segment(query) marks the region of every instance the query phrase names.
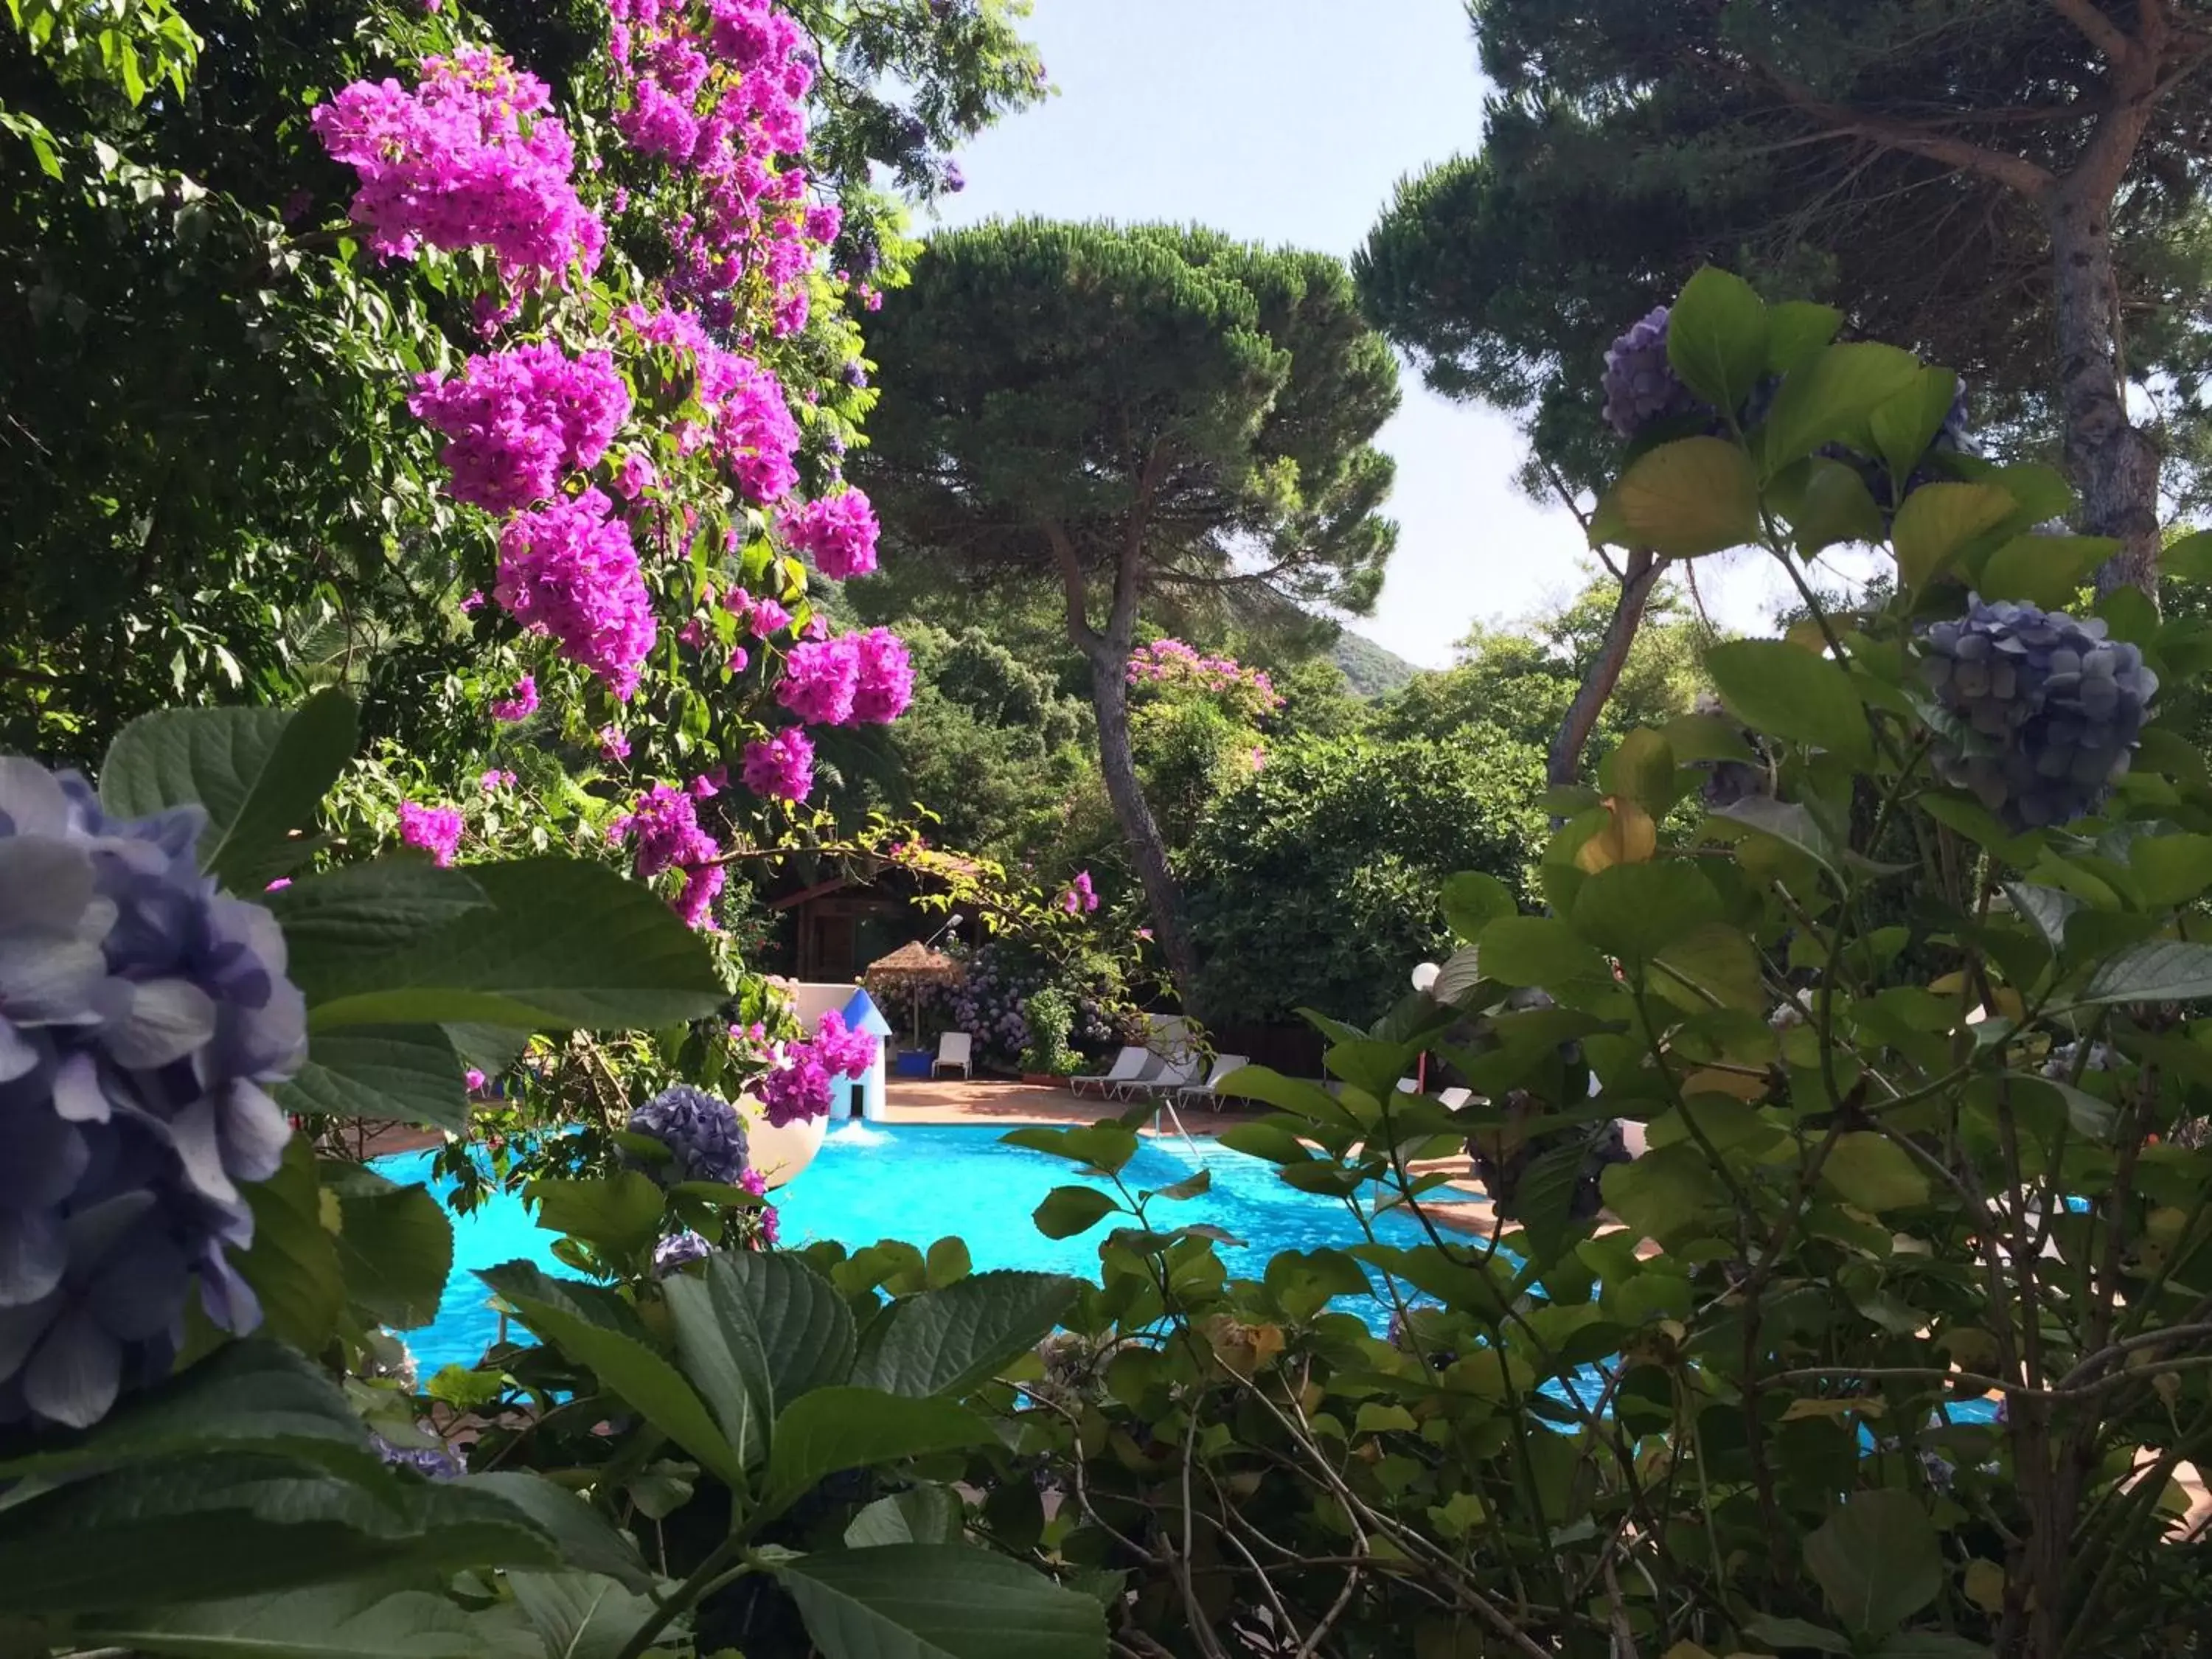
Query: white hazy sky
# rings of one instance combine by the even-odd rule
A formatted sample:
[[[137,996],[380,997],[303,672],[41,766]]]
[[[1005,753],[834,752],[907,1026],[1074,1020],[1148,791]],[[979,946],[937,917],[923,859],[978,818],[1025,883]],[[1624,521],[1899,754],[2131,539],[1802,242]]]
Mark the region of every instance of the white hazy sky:
[[[1202,222],[1246,240],[1352,254],[1404,176],[1479,145],[1482,88],[1462,0],[1038,0],[1029,27],[1060,94],[986,134],[959,157],[968,188],[945,205],[946,224],[1014,216]],[[1511,483],[1522,447],[1509,419],[1484,407],[1449,404],[1407,373],[1404,406],[1381,436],[1398,465],[1390,511],[1402,532],[1376,615],[1354,625],[1419,665],[1443,666],[1472,622],[1517,619],[1579,586],[1582,535],[1565,510],[1533,502]],[[1705,599],[1719,621],[1755,629],[1769,603],[1764,570],[1743,560],[1698,572]]]

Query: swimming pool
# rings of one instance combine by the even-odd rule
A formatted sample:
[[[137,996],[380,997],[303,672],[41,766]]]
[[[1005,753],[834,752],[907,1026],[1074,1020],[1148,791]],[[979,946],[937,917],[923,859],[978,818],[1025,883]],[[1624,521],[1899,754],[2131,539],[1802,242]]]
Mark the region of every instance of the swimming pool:
[[[965,1240],[975,1270],[1017,1267],[1096,1277],[1098,1243],[1111,1228],[1106,1223],[1078,1237],[1054,1241],[1037,1232],[1031,1213],[1052,1187],[1068,1184],[1109,1185],[1049,1155],[1003,1144],[997,1127],[849,1125],[833,1130],[813,1164],[776,1198],[787,1247],[833,1239],[852,1249],[890,1238],[923,1247],[950,1235]],[[1283,1185],[1272,1165],[1211,1142],[1149,1138],[1121,1174],[1133,1189],[1160,1189],[1205,1167],[1212,1172],[1211,1190],[1189,1201],[1162,1205],[1153,1214],[1160,1225],[1203,1222],[1222,1227],[1243,1243],[1218,1247],[1232,1274],[1254,1277],[1276,1252],[1356,1243],[1359,1236],[1340,1202]],[[556,1235],[538,1228],[518,1196],[501,1195],[467,1217],[453,1217],[455,1259],[436,1322],[405,1335],[425,1377],[448,1363],[471,1364],[496,1337],[499,1322],[473,1270],[525,1257],[552,1273],[574,1274],[550,1253]],[[426,1181],[433,1155],[423,1152],[375,1160],[380,1173],[404,1182]],[[1378,1218],[1376,1234],[1387,1243],[1409,1245],[1426,1241],[1419,1224],[1400,1212]],[[441,1200],[451,1182],[432,1182]]]

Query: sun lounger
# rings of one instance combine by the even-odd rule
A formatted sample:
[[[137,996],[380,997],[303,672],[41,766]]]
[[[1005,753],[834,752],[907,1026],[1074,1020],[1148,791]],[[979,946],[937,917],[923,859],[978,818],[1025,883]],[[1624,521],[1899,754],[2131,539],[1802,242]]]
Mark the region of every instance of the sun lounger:
[[[1150,1051],[1142,1046],[1127,1046],[1121,1048],[1106,1073],[1071,1077],[1067,1081],[1070,1091],[1080,1097],[1087,1087],[1096,1087],[1102,1097],[1110,1097],[1116,1089],[1145,1073],[1146,1066],[1158,1060]]]

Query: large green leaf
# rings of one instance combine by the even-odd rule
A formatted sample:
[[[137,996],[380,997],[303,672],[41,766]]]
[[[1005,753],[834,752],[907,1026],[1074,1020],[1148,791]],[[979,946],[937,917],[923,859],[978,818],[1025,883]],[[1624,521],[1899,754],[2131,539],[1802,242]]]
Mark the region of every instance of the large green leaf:
[[[1745,1620],[1743,1626],[1745,1634],[1779,1648],[1801,1648],[1824,1653],[1847,1656],[1853,1650],[1848,1638],[1838,1632],[1804,1620],[1766,1615],[1755,1615]]]
[[[1856,761],[1869,760],[1872,751],[1864,710],[1848,672],[1839,665],[1781,640],[1739,640],[1716,645],[1707,653],[1706,666],[1729,711],[1757,731],[1815,744]]]
[[[1860,472],[1853,466],[1822,456],[1804,463],[1802,476],[1792,471],[1784,481],[1797,486],[1781,507],[1793,531],[1796,550],[1801,558],[1808,558],[1837,544],[1876,544],[1883,538],[1888,525]]]
[[[523,1028],[658,1029],[711,1012],[726,994],[707,944],[644,886],[598,866],[550,857],[471,866],[466,873],[489,904],[390,950],[332,954],[317,963],[325,972],[309,992],[311,1027],[433,1022],[501,1024]]]
[[[715,1309],[725,1325],[742,1321],[757,1333],[775,1408],[780,1411],[811,1389],[847,1380],[853,1362],[856,1339],[851,1311],[832,1282],[799,1257],[789,1254],[738,1252],[717,1254],[709,1263],[704,1278],[713,1291]]]
[[[973,1275],[941,1288],[896,1301],[872,1324],[852,1375],[854,1383],[906,1396],[958,1395],[986,1381],[1046,1339],[1081,1289],[1074,1279],[1045,1273],[998,1271]]]
[[[73,1633],[81,1643],[180,1659],[545,1659],[545,1650],[531,1629],[506,1607],[470,1610],[425,1590],[389,1590],[375,1583],[339,1583],[307,1589],[126,1615],[98,1616],[79,1624]]]
[[[1758,442],[1764,467],[1770,475],[1811,454],[1826,444],[1838,441],[1871,447],[1870,418],[1875,408],[1913,385],[1922,368],[1909,353],[1875,342],[1831,345],[1804,360],[1787,374],[1761,427]]]
[[[1053,1188],[1036,1207],[1033,1215],[1034,1224],[1045,1237],[1056,1240],[1076,1237],[1091,1228],[1117,1208],[1117,1200],[1103,1190],[1089,1186],[1065,1185]]]
[[[1750,459],[1737,445],[1716,437],[1692,437],[1659,446],[1638,458],[1607,494],[1601,514],[1603,530],[1624,545],[1646,548],[1669,557],[1690,557],[1728,550],[1757,541],[1761,532],[1757,477]]]
[[[1897,515],[1892,535],[1900,577],[1907,589],[1916,591],[1944,573],[1969,543],[2012,517],[2017,507],[2011,495],[1995,484],[1939,482],[1922,485],[1906,497]]]
[[[626,1588],[641,1594],[651,1591],[657,1583],[641,1559],[635,1543],[580,1495],[537,1474],[520,1471],[497,1471],[459,1477],[459,1486],[484,1491],[516,1507],[553,1540],[566,1565],[588,1574],[614,1579]]]
[[[421,1328],[434,1322],[452,1267],[453,1231],[442,1206],[422,1185],[401,1186],[362,1170],[337,1181],[341,1226],[336,1243],[346,1294],[380,1323],[400,1331]]]
[[[1108,1650],[1104,1610],[1097,1598],[1061,1588],[1024,1565],[986,1551],[958,1545],[896,1544],[802,1556],[777,1567],[778,1577],[797,1601],[810,1637],[828,1659],[1103,1659]]]
[[[2104,962],[2093,975],[2081,999],[2086,1004],[2196,1000],[2212,997],[2212,945],[2172,940],[2152,940],[2127,948]]]
[[[360,1027],[318,1031],[311,1037],[309,1059],[300,1073],[274,1092],[287,1112],[424,1125],[459,1133],[467,1127],[469,1107],[461,1061],[443,1027],[428,1024]]]
[[[130,723],[112,744],[100,770],[102,804],[118,816],[137,817],[184,803],[199,803],[210,817],[198,848],[203,866],[236,892],[256,893],[270,878],[301,861],[310,848],[288,841],[293,831],[310,826],[324,795],[341,774],[358,744],[358,714],[349,698],[325,690],[294,711],[263,708],[169,709],[145,715]]]
[[[2018,536],[1991,553],[1975,578],[1975,587],[1985,599],[2017,600],[2052,610],[2068,609],[2091,574],[2119,549],[2120,544],[2112,538],[2033,534]]]
[[[539,1227],[571,1236],[617,1253],[630,1254],[651,1248],[659,1232],[666,1200],[660,1187],[648,1176],[636,1170],[617,1170],[608,1176],[586,1180],[537,1179],[525,1188],[526,1200],[537,1205]]]
[[[375,1461],[359,1418],[335,1382],[297,1351],[264,1337],[223,1344],[202,1361],[128,1401],[100,1425],[79,1435],[40,1437],[34,1449],[0,1461],[0,1482],[30,1474],[62,1474],[183,1454],[225,1449],[273,1451],[365,1470]]]
[[[1000,1138],[1003,1142],[1075,1161],[1109,1174],[1118,1171],[1133,1158],[1139,1144],[1135,1131],[1118,1122],[1105,1121],[1064,1128],[1036,1127],[1012,1130]]]
[[[470,913],[488,910],[490,901],[470,874],[408,859],[380,860],[301,878],[263,900],[282,924],[288,946],[288,972],[311,1005],[327,999],[364,964],[385,961],[447,928]]]
[[[1346,1129],[1358,1128],[1358,1121],[1329,1091],[1306,1079],[1290,1078],[1267,1066],[1249,1066],[1231,1073],[1216,1085],[1220,1093],[1232,1097],[1255,1100],[1311,1122]]]
[[[996,1437],[989,1423],[950,1399],[898,1396],[872,1388],[834,1387],[813,1390],[782,1409],[774,1426],[763,1507],[779,1512],[826,1477],[838,1473],[988,1443]]]
[[[1924,368],[1905,389],[1875,407],[1869,416],[1869,429],[1876,448],[1895,477],[1903,478],[1911,474],[1942,427],[1955,401],[1959,382],[1954,372],[1939,368]]]
[[[1485,929],[1478,945],[1484,976],[1510,985],[1552,987],[1574,981],[1610,980],[1611,971],[1597,951],[1564,921],[1556,917],[1513,916],[1500,919]]]
[[[335,1333],[345,1304],[345,1287],[336,1237],[325,1222],[322,1189],[311,1148],[304,1136],[295,1135],[287,1146],[280,1168],[270,1180],[241,1188],[254,1217],[254,1238],[246,1254],[233,1261],[261,1303],[266,1331],[308,1352],[319,1352]]]
[[[1942,1589],[1944,1570],[1939,1538],[1932,1521],[1916,1498],[1900,1488],[1855,1491],[1804,1543],[1805,1563],[1835,1611],[1850,1631],[1865,1637],[1890,1632],[1935,1599]]]
[[[744,1487],[744,1471],[738,1453],[682,1373],[640,1340],[592,1322],[566,1308],[537,1297],[512,1298],[526,1325],[569,1358],[595,1372],[605,1389],[617,1396],[693,1456],[733,1486]]]
[[[1770,331],[1765,306],[1748,283],[1731,273],[1710,266],[1698,270],[1686,285],[1668,315],[1667,349],[1670,366],[1690,389],[1715,409],[1734,411],[1743,404],[1765,373]]]
[[[221,1600],[404,1569],[453,1571],[470,1566],[552,1566],[558,1561],[554,1545],[521,1511],[490,1494],[375,1470],[357,1482],[315,1465],[264,1454],[220,1454],[134,1465],[48,1491],[0,1510],[0,1613],[97,1612]]]
[[[1757,948],[1748,936],[1731,924],[1717,921],[1697,927],[1654,955],[1654,987],[1668,1000],[1694,1013],[1715,1006],[1763,1013],[1768,1006]]]
[[[1517,913],[1519,905],[1510,889],[1498,878],[1485,872],[1464,872],[1454,875],[1443,884],[1441,897],[1446,920],[1455,938],[1463,943],[1472,943],[1492,921]]]
[[[712,1286],[702,1277],[676,1273],[665,1281],[663,1292],[684,1376],[700,1394],[743,1468],[754,1468],[765,1458],[775,1408],[774,1390],[758,1334],[749,1319],[741,1316],[726,1321],[719,1311]]]
[[[1875,1132],[1851,1132],[1838,1137],[1820,1170],[1820,1181],[1856,1207],[1876,1213],[1927,1202],[1930,1181],[1925,1171],[1893,1142]]]
[[[847,1528],[843,1537],[848,1547],[860,1548],[910,1543],[956,1543],[962,1538],[964,1516],[962,1500],[951,1489],[938,1485],[920,1485],[873,1501],[861,1509]]]
[[[633,1593],[611,1578],[588,1572],[514,1572],[506,1576],[514,1597],[544,1645],[544,1659],[616,1659],[631,1636],[657,1611],[656,1603],[645,1594]]]
[[[1683,941],[1695,930],[1718,919],[1722,905],[1711,881],[1691,862],[1671,860],[1659,862],[1615,865],[1594,872],[1580,887],[1571,907],[1574,930],[1599,948],[1627,962],[1641,963]]]

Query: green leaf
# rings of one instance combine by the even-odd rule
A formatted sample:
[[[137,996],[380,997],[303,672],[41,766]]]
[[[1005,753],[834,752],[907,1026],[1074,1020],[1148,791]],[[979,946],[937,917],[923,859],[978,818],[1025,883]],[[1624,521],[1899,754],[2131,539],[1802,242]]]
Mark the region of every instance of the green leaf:
[[[1768,307],[1769,333],[1766,368],[1771,374],[1787,374],[1797,370],[1832,341],[1842,323],[1842,312],[1833,307],[1808,301],[1784,301]]]
[[[624,1170],[600,1177],[580,1180],[538,1179],[525,1187],[525,1200],[536,1205],[538,1224],[541,1228],[570,1236],[621,1255],[632,1255],[651,1249],[659,1234],[665,1200],[659,1186],[641,1172]]]
[[[276,915],[286,936],[289,974],[311,1005],[327,998],[347,974],[357,971],[362,963],[386,960],[489,905],[489,898],[470,875],[459,870],[440,869],[417,860],[388,860],[301,878],[259,900]]]
[[[547,858],[470,866],[467,875],[490,904],[389,951],[357,952],[319,963],[328,973],[309,993],[311,1028],[434,1022],[483,1023],[531,1029],[661,1029],[709,1014],[726,997],[708,945],[643,885],[608,869],[570,860]]]
[[[1803,360],[1787,374],[1760,428],[1758,441],[1765,471],[1770,476],[1833,441],[1870,448],[1869,417],[1875,408],[1911,385],[1922,368],[1911,354],[1874,342],[1830,345]]]
[[[1946,421],[1956,398],[1959,382],[1955,373],[1941,368],[1926,368],[1900,392],[1875,407],[1869,417],[1869,429],[1875,447],[1894,477],[1903,479],[1911,473]]]
[[[902,1544],[952,1544],[960,1541],[963,1519],[962,1502],[951,1490],[940,1486],[923,1485],[873,1501],[863,1508],[854,1517],[842,1535],[848,1548],[869,1548]]]
[[[1358,1121],[1328,1091],[1310,1081],[1286,1077],[1267,1066],[1247,1066],[1230,1074],[1217,1085],[1219,1092],[1227,1097],[1255,1100],[1312,1122],[1344,1129],[1358,1129]]]
[[[780,1412],[773,1430],[763,1508],[771,1514],[780,1512],[826,1477],[842,1472],[989,1443],[997,1438],[988,1421],[951,1400],[892,1395],[876,1389],[841,1386],[817,1389],[799,1398]]]
[[[289,1592],[127,1614],[98,1615],[75,1626],[75,1637],[85,1644],[182,1659],[544,1659],[544,1650],[506,1608],[471,1612],[439,1595],[412,1589],[393,1591],[376,1583],[337,1583]]]
[[[1044,1653],[1060,1659],[1103,1659],[1108,1650],[1104,1607],[1093,1597],[1059,1587],[1022,1563],[966,1546],[914,1544],[805,1555],[778,1565],[776,1575],[797,1602],[809,1635],[827,1659],[1034,1659]]]
[[[616,1659],[630,1637],[657,1611],[657,1604],[647,1594],[632,1592],[611,1578],[595,1574],[572,1571],[557,1573],[520,1572],[507,1574],[507,1582],[520,1607],[544,1645],[544,1659]]]
[[[1840,1634],[1804,1620],[1760,1614],[1745,1619],[1742,1626],[1745,1635],[1781,1649],[1808,1649],[1824,1653],[1847,1656],[1853,1651],[1849,1639]]]
[[[2158,563],[2162,574],[2177,580],[2198,583],[2212,581],[2212,530],[2203,530],[2183,537],[2164,547]]]
[[[1047,1238],[1061,1239],[1078,1236],[1097,1224],[1118,1207],[1113,1196],[1094,1187],[1068,1185],[1054,1188],[1034,1210],[1033,1220],[1039,1231]]]
[[[1941,482],[1924,484],[1911,492],[1898,512],[1892,535],[1901,582],[1909,592],[1917,592],[1942,574],[1971,542],[2013,517],[2017,507],[2011,495],[1996,484]]]
[[[1690,862],[1672,860],[1615,865],[1594,872],[1582,885],[1572,903],[1571,920],[1576,932],[1606,952],[1634,964],[1645,962],[1720,917],[1720,901],[1710,881]]]
[[[2002,884],[2002,890],[2016,914],[2030,922],[2054,952],[2063,947],[2067,923],[2071,915],[2083,908],[2084,901],[2075,896],[2051,887],[2015,881]]]
[[[1656,970],[1652,983],[1669,1000],[1692,1012],[1700,1012],[1715,1005],[1758,1013],[1765,1012],[1768,1000],[1761,981],[1760,962],[1756,945],[1741,930],[1724,921],[1716,921],[1694,928],[1656,952],[1651,959]]]
[[[1854,1132],[1839,1135],[1820,1169],[1820,1181],[1859,1209],[1876,1212],[1926,1203],[1929,1193],[1929,1176],[1901,1148],[1878,1133]]]
[[[1716,645],[1707,653],[1707,668],[1728,708],[1739,719],[1760,732],[1817,745],[1862,763],[1871,760],[1871,746],[1863,708],[1849,672],[1838,664],[1781,640],[1737,640]]]
[[[1235,1151],[1280,1166],[1310,1161],[1314,1155],[1291,1127],[1275,1119],[1232,1125],[1221,1130],[1215,1138],[1219,1144]]]
[[[254,1217],[254,1238],[248,1252],[232,1260],[262,1304],[265,1331],[307,1352],[319,1352],[334,1334],[345,1304],[345,1289],[336,1238],[325,1224],[323,1195],[311,1147],[304,1136],[295,1135],[286,1146],[281,1168],[270,1180],[240,1188]]]
[[[140,717],[126,726],[110,747],[100,771],[102,804],[118,817],[140,817],[185,803],[199,803],[210,817],[198,847],[202,866],[234,891],[255,895],[267,880],[296,864],[308,849],[285,844],[292,831],[311,826],[324,795],[342,773],[358,744],[358,714],[349,698],[325,690],[294,711],[264,708],[167,709]]]
[[[1741,406],[1765,373],[1769,340],[1766,307],[1748,283],[1730,273],[1709,265],[1691,278],[1668,313],[1667,348],[1670,365],[1689,389],[1716,409],[1732,412]]]
[[[1974,586],[1985,599],[2021,601],[2050,610],[2069,609],[2092,574],[2119,549],[2119,542],[2108,538],[2029,533],[2014,538],[1992,552],[1976,576]]]
[[[418,1328],[434,1322],[452,1267],[453,1230],[442,1206],[422,1185],[399,1186],[362,1170],[369,1179],[344,1185],[338,1193],[341,1226],[336,1244],[346,1294],[377,1322],[399,1331]]]
[[[851,1312],[832,1283],[797,1255],[778,1253],[720,1252],[710,1261],[704,1279],[714,1292],[714,1307],[726,1328],[740,1324],[753,1331],[765,1368],[772,1407],[779,1410],[814,1389],[846,1380],[854,1363],[856,1337]]]
[[[1609,527],[1621,545],[1648,548],[1668,557],[1691,557],[1756,543],[1761,533],[1757,477],[1748,457],[1735,444],[1713,437],[1692,437],[1659,446],[1637,458],[1607,494],[1604,505]]]
[[[2212,945],[2160,939],[2130,946],[2104,962],[2093,975],[2081,1000],[2088,1004],[2196,1000],[2212,997]]]
[[[698,1390],[742,1466],[751,1469],[764,1459],[775,1411],[774,1388],[757,1329],[743,1312],[725,1321],[711,1285],[705,1279],[676,1273],[664,1282],[663,1293],[684,1377]]]
[[[962,1395],[1002,1371],[1018,1357],[1035,1349],[1050,1333],[1074,1301],[1081,1287],[1074,1279],[1045,1273],[996,1271],[970,1276],[945,1287],[897,1300],[872,1323],[852,1373],[854,1382],[901,1395]]]
[[[1443,884],[1441,896],[1445,919],[1455,939],[1463,943],[1472,943],[1490,921],[1518,912],[1518,902],[1504,882],[1485,872],[1462,872],[1449,878]]]
[[[584,1498],[541,1475],[521,1471],[498,1471],[461,1477],[458,1483],[465,1488],[487,1492],[517,1508],[554,1540],[566,1565],[586,1573],[611,1577],[632,1590],[645,1594],[653,1589],[657,1581],[646,1568],[635,1545]]]
[[[1608,794],[1636,801],[1656,817],[1662,815],[1672,805],[1674,796],[1675,758],[1665,734],[1656,729],[1644,727],[1629,731],[1599,764],[1600,786]]]
[[[1872,1650],[1868,1659],[1991,1659],[1990,1648],[1945,1632],[1915,1631],[1893,1633]]]
[[[2212,884],[2212,836],[2195,833],[2138,836],[2128,848],[2129,864],[2142,887],[2145,903],[2154,908],[2179,905],[2201,896]]]
[[[489,1494],[374,1470],[350,1480],[315,1465],[266,1455],[226,1453],[132,1465],[21,1498],[0,1511],[0,1613],[89,1612],[225,1600],[348,1577],[428,1570],[449,1573],[469,1566],[550,1566],[556,1561],[552,1542],[516,1508]]]
[[[596,1374],[603,1386],[731,1486],[744,1490],[744,1472],[738,1454],[682,1374],[641,1340],[594,1323],[568,1309],[534,1297],[510,1297],[525,1323],[539,1337]]]
[[[336,1383],[298,1352],[264,1336],[226,1343],[201,1361],[125,1403],[101,1424],[81,1434],[45,1434],[33,1449],[0,1462],[0,1481],[30,1475],[59,1475],[194,1452],[228,1449],[280,1452],[304,1459],[368,1470],[374,1462],[362,1421]]]
[[[1139,1142],[1134,1131],[1115,1121],[1103,1121],[1067,1128],[1035,1127],[1014,1130],[1000,1137],[1002,1143],[1024,1147],[1073,1161],[1108,1174],[1116,1173],[1134,1157]]]
[[[1604,1203],[1637,1234],[1661,1242],[1725,1197],[1698,1150],[1687,1143],[1652,1149],[1631,1163],[1607,1167],[1600,1180]]]
[[[1553,986],[1575,981],[1610,981],[1612,972],[1600,955],[1565,921],[1556,917],[1513,916],[1498,920],[1485,930],[1478,945],[1484,975],[1513,987]]]
[[[1822,1588],[1832,1607],[1855,1634],[1868,1636],[1889,1632],[1936,1598],[1942,1585],[1943,1568],[1938,1534],[1926,1512],[1911,1493],[1898,1489],[1872,1489],[1853,1492],[1821,1526],[1807,1537],[1803,1551],[1807,1567]]]
[[[1841,544],[1875,544],[1883,540],[1888,523],[1857,469],[1826,457],[1814,457],[1808,463],[1803,482],[1785,514],[1793,532],[1795,549],[1800,557],[1808,559],[1831,546]]]
[[[299,1073],[274,1091],[275,1097],[287,1112],[426,1125],[459,1133],[467,1129],[468,1103],[461,1062],[445,1030],[434,1024],[359,1027],[313,1033],[307,1060]]]

